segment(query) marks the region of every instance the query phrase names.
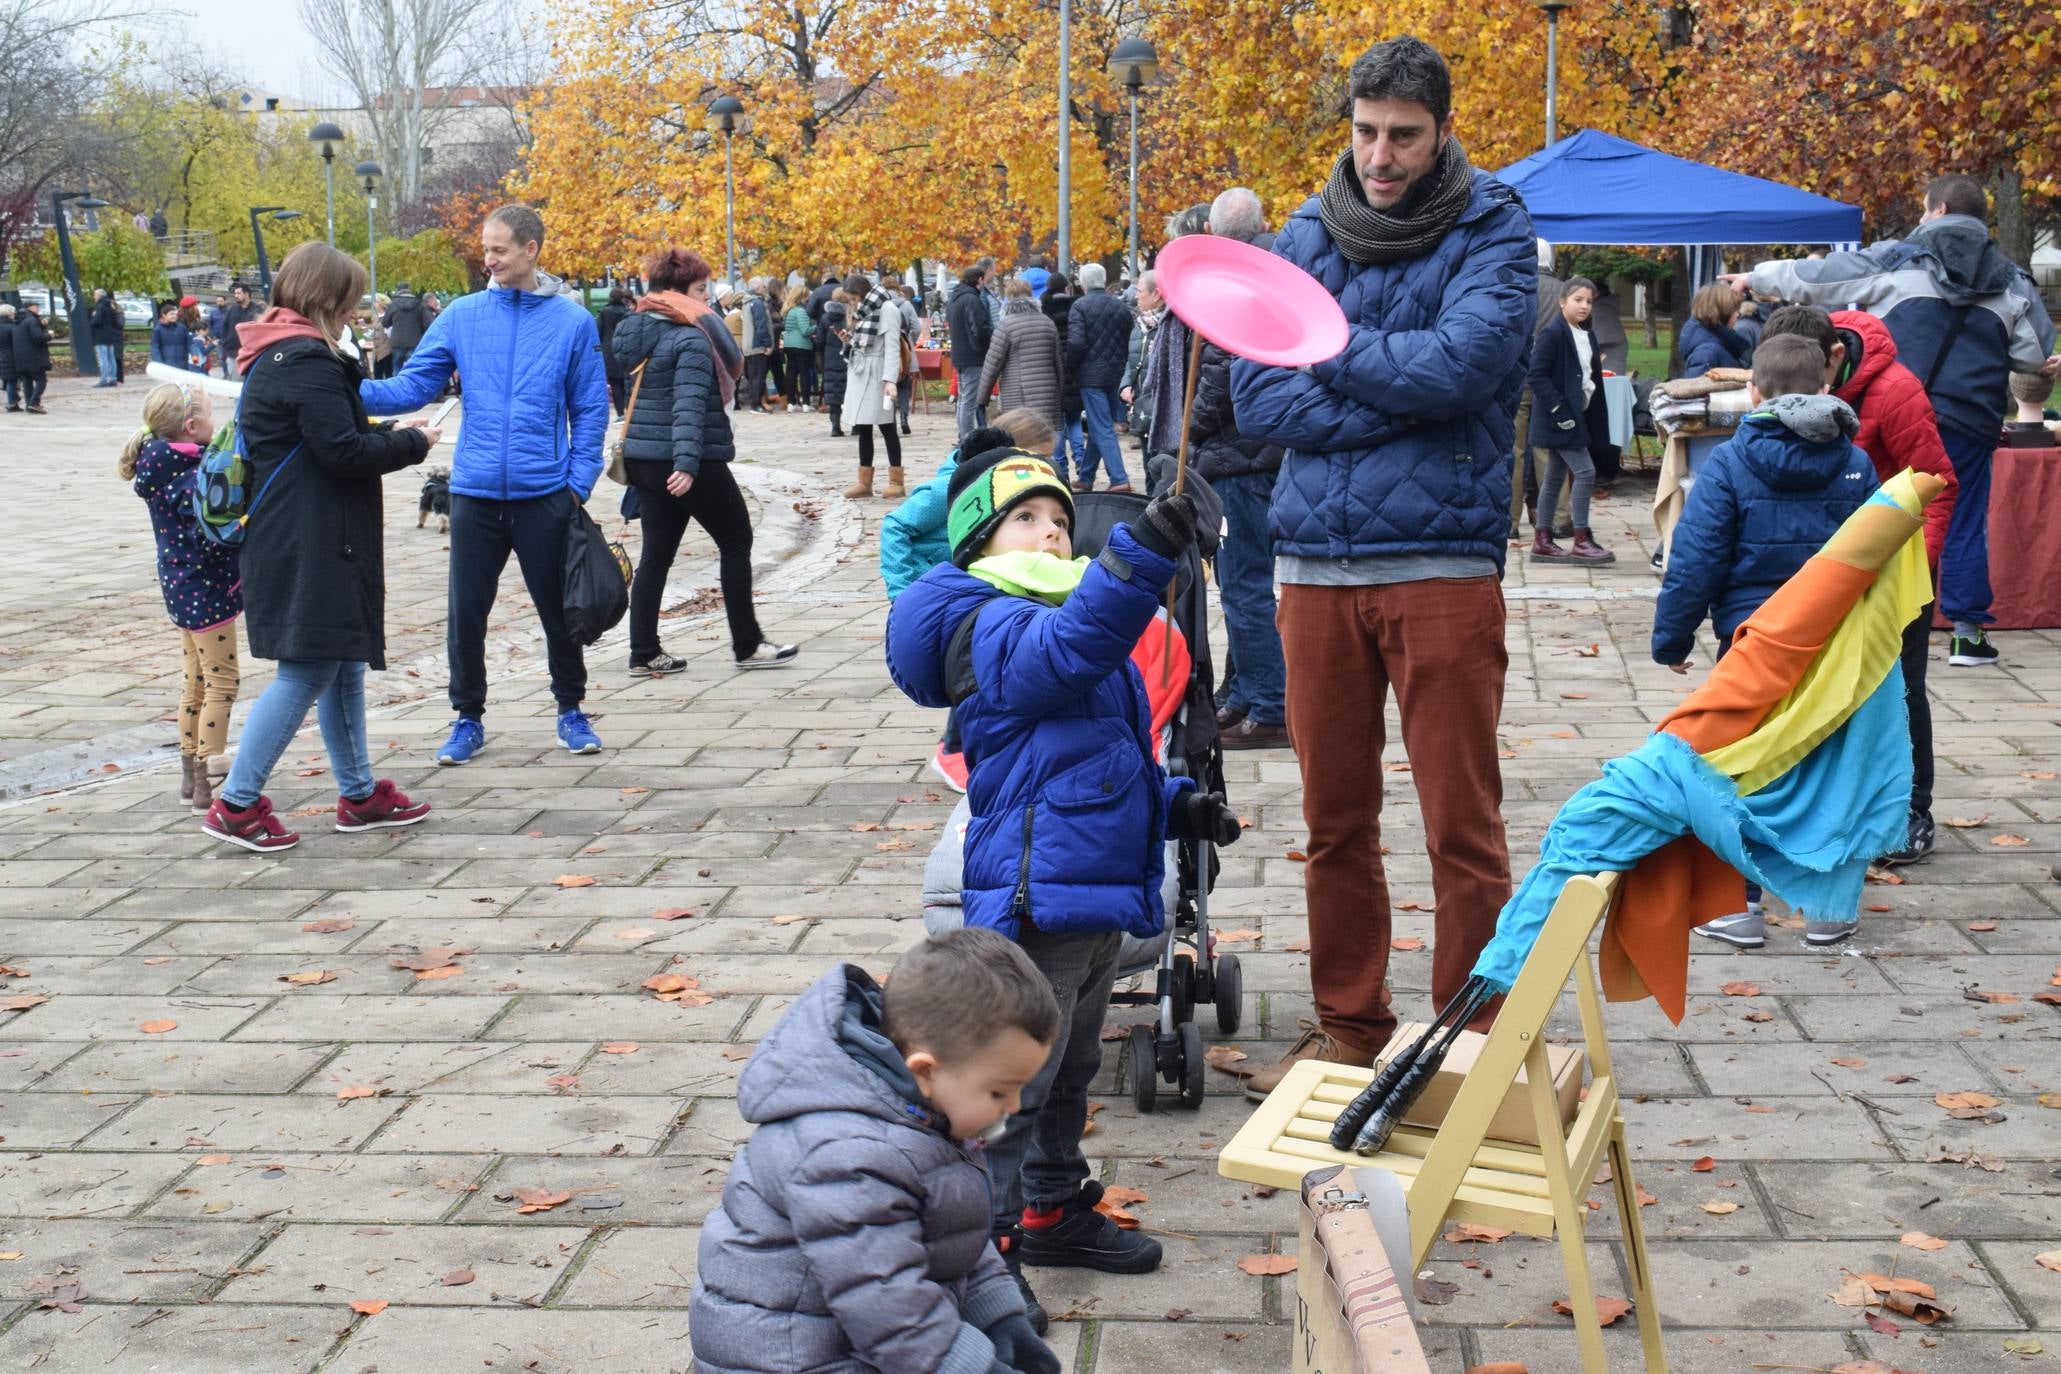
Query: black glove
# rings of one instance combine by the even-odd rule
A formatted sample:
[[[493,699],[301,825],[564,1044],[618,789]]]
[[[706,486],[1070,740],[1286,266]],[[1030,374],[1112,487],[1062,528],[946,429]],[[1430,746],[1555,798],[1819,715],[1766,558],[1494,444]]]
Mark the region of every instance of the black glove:
[[[1039,1336],[1025,1315],[1012,1315],[992,1325],[986,1332],[995,1347],[997,1363],[1023,1374],[1060,1374],[1060,1362]]]
[[[1178,560],[1185,551],[1195,545],[1198,537],[1198,515],[1193,498],[1184,492],[1177,494],[1169,490],[1153,498],[1139,518],[1128,524],[1133,536],[1147,549],[1165,558]]]
[[[1186,790],[1177,797],[1170,816],[1169,830],[1173,837],[1180,839],[1206,839],[1221,847],[1235,843],[1242,833],[1242,826],[1222,793],[1204,793],[1197,790]]]

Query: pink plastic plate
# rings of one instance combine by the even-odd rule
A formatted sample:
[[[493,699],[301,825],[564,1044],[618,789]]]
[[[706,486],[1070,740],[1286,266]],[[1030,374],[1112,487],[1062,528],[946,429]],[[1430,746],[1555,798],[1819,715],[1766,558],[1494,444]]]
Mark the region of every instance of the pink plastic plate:
[[[1242,358],[1270,365],[1292,367],[1324,362],[1342,352],[1348,339],[1347,322],[1337,302],[1315,278],[1281,257],[1237,240],[1197,233],[1174,240],[1161,251],[1154,266],[1159,289],[1177,315],[1210,342]]]

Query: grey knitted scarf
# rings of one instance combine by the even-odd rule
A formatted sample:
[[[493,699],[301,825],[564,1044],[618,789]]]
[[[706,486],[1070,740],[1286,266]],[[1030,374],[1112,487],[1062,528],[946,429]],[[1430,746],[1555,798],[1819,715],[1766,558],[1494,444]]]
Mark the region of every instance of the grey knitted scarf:
[[[1447,137],[1431,175],[1415,185],[1392,211],[1378,211],[1367,202],[1350,147],[1340,155],[1319,197],[1322,223],[1347,259],[1358,264],[1388,264],[1427,253],[1455,226],[1472,193],[1472,168],[1456,137]]]

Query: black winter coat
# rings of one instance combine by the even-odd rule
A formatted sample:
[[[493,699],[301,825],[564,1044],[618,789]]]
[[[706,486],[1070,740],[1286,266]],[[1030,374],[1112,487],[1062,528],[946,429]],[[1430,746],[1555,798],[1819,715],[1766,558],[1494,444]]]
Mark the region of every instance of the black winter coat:
[[[960,285],[948,303],[946,312],[953,368],[957,371],[977,374],[983,365],[993,332],[993,322],[980,289]]]
[[[1070,355],[1068,342],[1071,311],[1076,298],[1069,294],[1048,294],[1040,302],[1041,311],[1054,323],[1059,335],[1059,353],[1062,375],[1062,418],[1070,418],[1078,415],[1083,407],[1078,386],[1070,368],[1065,365]]]
[[[1283,447],[1239,434],[1230,391],[1231,354],[1212,344],[1205,344],[1198,372],[1189,432],[1192,464],[1205,480],[1212,482],[1225,478],[1278,472],[1284,457]],[[1171,442],[1154,443],[1154,451],[1173,451],[1177,445]]]
[[[820,363],[819,370],[824,408],[835,414],[841,411],[845,393],[848,365],[844,353],[842,333],[848,331],[849,310],[843,303],[825,299],[817,340]]]
[[[422,462],[430,445],[421,430],[371,425],[359,397],[360,370],[313,338],[291,338],[265,351],[246,375],[242,420],[255,495],[296,444],[301,446],[251,516],[242,549],[241,570],[251,653],[263,659],[363,661],[375,670],[384,669],[383,475]]]
[[[603,307],[598,314],[597,327],[604,358],[605,373],[610,380],[615,380],[626,374],[612,347],[614,336],[624,319],[628,318],[631,312],[627,307],[612,304]]]
[[[397,349],[413,349],[419,345],[427,327],[423,298],[412,292],[400,292],[392,298],[384,320],[392,346]]]
[[[24,376],[48,372],[51,368],[50,347],[50,332],[39,316],[24,310],[15,319],[12,340],[13,363],[16,373]]]
[[[0,320],[0,381],[12,382],[17,381],[19,376],[16,366],[14,352],[15,322],[11,320]]]
[[[1099,288],[1076,298],[1064,328],[1069,386],[1075,392],[1082,388],[1110,389],[1119,386],[1128,360],[1128,345],[1134,318],[1132,311],[1121,299]]]
[[[611,353],[615,364],[627,376],[641,364],[645,367],[625,431],[624,456],[631,461],[667,462],[673,470],[695,476],[705,462],[730,462],[735,456],[734,436],[722,398],[709,338],[698,325],[682,324],[653,312],[630,315],[614,331]]]
[[[1528,383],[1534,397],[1527,443],[1536,448],[1588,451],[1594,442],[1604,442],[1608,430],[1592,434],[1589,422],[1592,406],[1583,396],[1584,389],[1579,353],[1571,326],[1563,316],[1551,321],[1534,337]],[[1602,402],[1601,350],[1592,346],[1590,368],[1594,402]]]
[[[89,317],[89,324],[92,342],[97,346],[109,346],[120,348],[123,344],[123,319],[118,306],[110,297],[96,303]]]

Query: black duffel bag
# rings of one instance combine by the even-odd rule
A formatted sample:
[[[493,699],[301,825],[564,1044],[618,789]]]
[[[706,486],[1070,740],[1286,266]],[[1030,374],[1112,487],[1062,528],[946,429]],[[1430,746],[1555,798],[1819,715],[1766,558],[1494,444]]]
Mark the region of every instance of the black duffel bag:
[[[622,620],[628,611],[631,564],[623,545],[608,539],[582,506],[575,500],[566,529],[563,557],[563,611],[568,632],[581,647],[592,645]]]

